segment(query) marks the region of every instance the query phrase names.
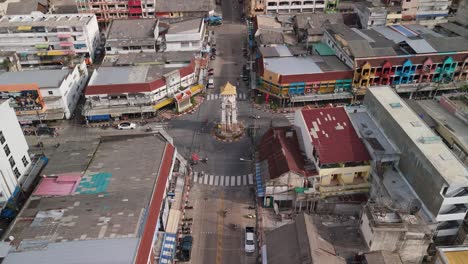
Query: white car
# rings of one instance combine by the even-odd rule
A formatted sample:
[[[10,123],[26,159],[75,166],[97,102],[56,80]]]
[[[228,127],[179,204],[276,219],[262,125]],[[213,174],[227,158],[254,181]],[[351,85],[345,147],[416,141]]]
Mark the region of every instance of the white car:
[[[134,129],[136,128],[136,124],[135,123],[127,122],[123,122],[117,125],[119,126],[117,128],[120,130],[127,130]]]
[[[254,231],[254,227],[246,227],[245,230],[245,252],[248,253],[253,253],[255,252],[255,248]]]

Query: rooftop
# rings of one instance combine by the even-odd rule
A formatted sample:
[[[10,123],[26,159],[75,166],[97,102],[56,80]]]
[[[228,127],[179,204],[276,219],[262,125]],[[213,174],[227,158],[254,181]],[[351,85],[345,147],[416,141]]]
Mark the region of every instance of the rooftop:
[[[187,34],[200,32],[199,31],[203,22],[203,18],[194,18],[196,19],[191,19],[178,22],[170,23],[169,29],[167,33],[168,34]]]
[[[38,9],[38,4],[43,5],[44,8],[47,7],[47,1],[37,0],[21,0],[23,1],[16,2],[12,2],[8,3],[8,7],[6,13],[8,15],[16,15],[29,14],[34,11],[41,11],[39,10]]]
[[[382,56],[390,56],[412,54],[417,54],[468,51],[468,43],[464,37],[450,37],[442,35],[421,25],[396,25],[385,27],[377,27],[370,29],[362,29],[350,28],[343,24],[329,24],[325,26],[329,33],[339,40],[347,53],[355,58]]]
[[[264,163],[268,172],[267,178],[274,179],[279,177],[286,173],[291,171],[303,176],[310,176],[317,173],[315,171],[311,171],[306,169],[304,158],[301,154],[296,132],[289,127],[276,127],[268,130],[262,138],[259,147],[259,160]]]
[[[167,64],[176,63],[189,64],[191,60],[195,55],[195,52],[191,51],[175,51],[173,52],[165,52],[161,53],[149,52],[143,52],[123,54],[118,54],[106,55],[101,66],[107,67],[116,66],[135,66],[139,65],[162,64]]]
[[[5,16],[0,19],[0,27],[8,27],[31,26],[46,26],[50,27],[65,26],[83,26],[88,24],[92,19],[96,19],[94,14],[42,14],[40,15],[21,15]]]
[[[113,19],[110,24],[108,29],[107,34],[106,46],[125,46],[130,45],[133,43],[141,45],[154,45],[156,40],[156,36],[154,34],[154,30],[156,26],[156,19],[147,18],[145,19]]]
[[[328,72],[337,71],[346,71],[351,69],[343,63],[337,58],[334,56],[300,56],[298,57],[278,57],[264,58],[264,69],[277,73],[281,75],[293,75],[308,74]]]
[[[442,258],[437,260],[443,260],[442,264],[464,264],[468,258],[468,247],[461,245],[463,246],[442,247],[437,247],[437,253]]]
[[[369,161],[371,159],[365,146],[357,134],[346,112],[345,108],[341,107],[327,108],[305,109],[300,110],[307,129],[310,133],[311,140],[318,157],[320,164],[324,164],[347,163]]]
[[[263,15],[257,15],[255,18],[257,22],[257,27],[260,28],[276,29],[280,29],[282,28],[281,23],[278,22],[275,16],[265,15],[261,14]]]
[[[278,46],[260,47],[258,48],[263,58],[278,57],[283,57],[294,56],[286,45],[276,45]]]
[[[313,218],[312,216],[305,214],[301,214],[297,216],[295,223],[285,225],[267,233],[266,236],[266,242],[268,263],[276,264],[283,263],[295,264],[308,263],[345,264],[346,263],[345,259],[337,255],[335,251],[334,246],[327,241],[319,234]]]
[[[428,160],[451,187],[462,186],[468,186],[468,180],[466,176],[466,170],[463,165],[454,155],[442,141],[415,113],[390,87],[379,87],[369,88],[368,92],[372,94],[380,103],[384,110],[386,110],[394,120],[413,142],[415,145]]]
[[[92,77],[89,82],[89,85],[104,85],[123,84],[127,84],[144,83],[159,79],[165,74],[177,70],[177,68],[166,68],[162,65],[146,65],[142,66],[132,66],[110,67],[101,67],[95,71]]]
[[[364,143],[367,147],[371,156],[375,159],[380,160],[383,162],[391,160],[399,160],[399,150],[389,141],[387,137],[379,126],[372,118],[364,108],[357,109],[354,107],[350,107],[346,108],[349,117],[356,131],[358,131],[360,137]]]
[[[383,250],[379,250],[381,251],[376,251],[368,252],[364,253],[364,257],[366,261],[367,264],[401,264],[403,263],[398,253],[391,252]]]
[[[198,12],[202,11],[206,12],[214,10],[214,5],[213,1],[209,0],[200,0],[196,1],[186,0],[173,0],[169,1],[163,0],[156,0],[155,6],[157,6],[158,12]]]
[[[33,257],[43,257],[52,260],[47,263],[129,263],[128,259],[132,260],[135,256],[136,245],[142,236],[142,225],[145,221],[145,211],[148,207],[158,177],[168,177],[167,166],[171,167],[174,148],[158,137],[152,135],[135,137],[119,136],[105,138],[101,141],[93,158],[72,195],[56,196],[38,196],[32,195],[18,216],[5,237],[14,236],[15,240],[11,244],[15,252],[8,255],[5,263],[25,263]],[[73,261],[66,261],[55,256],[59,251],[63,254],[72,250],[82,252],[79,256],[72,254],[63,258],[73,257]],[[118,249],[118,252],[103,254],[101,250],[108,251]],[[132,157],[132,162],[128,164],[128,157]],[[48,192],[46,187],[42,192]],[[100,255],[95,248],[99,248]],[[53,261],[52,256],[57,257]]]
[[[59,88],[62,82],[70,72],[70,69],[61,69],[59,70],[37,70],[33,71],[13,72],[5,72],[0,74],[0,85],[26,84],[32,84],[36,83],[40,88]]]
[[[456,138],[459,143],[462,143],[464,148],[468,150],[468,125],[463,122],[462,120],[458,118],[453,114],[449,112],[444,108],[437,101],[431,100],[419,100],[418,103],[429,115],[441,125],[446,127],[451,133],[454,138]]]

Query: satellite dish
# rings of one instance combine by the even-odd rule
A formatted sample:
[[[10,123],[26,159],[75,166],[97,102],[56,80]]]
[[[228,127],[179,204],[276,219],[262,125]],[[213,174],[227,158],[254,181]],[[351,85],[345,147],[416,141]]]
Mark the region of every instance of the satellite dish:
[[[11,243],[15,238],[14,236],[9,236],[8,239]]]

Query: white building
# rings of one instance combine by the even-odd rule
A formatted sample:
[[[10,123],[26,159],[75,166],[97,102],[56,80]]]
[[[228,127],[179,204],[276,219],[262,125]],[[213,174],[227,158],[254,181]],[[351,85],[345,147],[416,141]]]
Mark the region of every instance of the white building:
[[[94,55],[100,39],[98,24],[95,15],[89,14],[65,14],[61,15],[43,14],[36,14],[34,15],[25,15],[5,16],[0,19],[0,51],[14,51],[18,53],[22,65],[34,66],[41,65],[62,65],[68,62],[72,57],[76,60],[88,58],[90,62],[94,59]]]
[[[304,0],[306,1],[298,0],[266,0],[265,8],[266,14],[283,13],[298,13],[307,12],[322,13],[325,11],[326,5],[328,1],[326,0]]]
[[[468,212],[468,171],[461,161],[449,150],[440,137],[436,135],[412,109],[389,87],[369,88],[364,100],[364,104],[369,112],[385,132],[386,136],[398,147],[401,154],[398,167],[415,193],[427,209],[430,218],[438,223],[436,237],[442,239],[456,235]]]
[[[106,45],[105,43],[106,54],[123,54],[145,52],[156,52],[156,39],[158,35],[158,20],[149,18],[146,19],[115,19],[111,21],[107,30]]]
[[[56,70],[43,70],[19,72],[7,72],[0,75],[0,96],[4,98],[15,98],[11,101],[11,106],[15,109],[20,123],[30,123],[35,120],[55,120],[64,118],[69,119],[74,111],[88,79],[87,65],[83,62],[71,69],[67,68]],[[29,99],[33,99],[34,103],[23,103]]]
[[[159,35],[158,42],[160,46],[160,50],[167,51],[199,51],[203,46],[204,36],[205,38],[206,25],[202,18],[196,18],[179,22],[163,25],[163,23],[160,23],[159,28]]]
[[[2,208],[18,187],[19,182],[26,173],[31,165],[31,161],[28,152],[28,146],[21,129],[14,111],[10,106],[8,100],[0,101],[0,115],[1,119],[0,126],[0,190],[0,204]]]

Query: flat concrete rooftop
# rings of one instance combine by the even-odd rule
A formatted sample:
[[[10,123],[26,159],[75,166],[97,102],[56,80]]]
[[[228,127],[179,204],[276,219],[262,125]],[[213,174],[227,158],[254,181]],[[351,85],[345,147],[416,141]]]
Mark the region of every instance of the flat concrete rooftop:
[[[374,96],[411,140],[414,144],[422,153],[451,187],[463,187],[468,186],[467,172],[465,166],[454,155],[443,142],[418,116],[391,88],[382,86],[378,87],[369,88],[368,92],[374,95]]]
[[[32,196],[16,219],[8,233],[5,237],[12,236],[16,237],[13,243],[16,251],[27,251],[47,248],[49,243],[103,239],[132,238],[140,237],[141,222],[147,208],[156,182],[166,146],[166,142],[158,137],[149,135],[132,137],[128,136],[117,136],[101,141],[85,173],[73,194],[65,196]]]

